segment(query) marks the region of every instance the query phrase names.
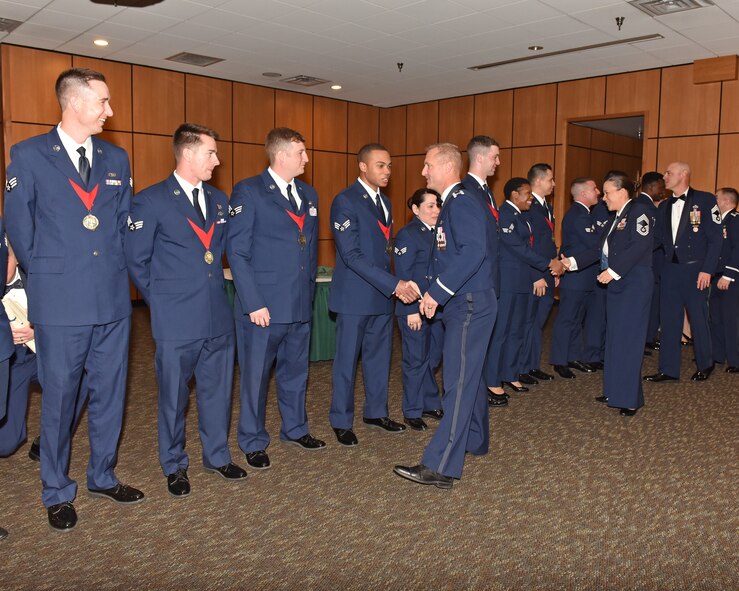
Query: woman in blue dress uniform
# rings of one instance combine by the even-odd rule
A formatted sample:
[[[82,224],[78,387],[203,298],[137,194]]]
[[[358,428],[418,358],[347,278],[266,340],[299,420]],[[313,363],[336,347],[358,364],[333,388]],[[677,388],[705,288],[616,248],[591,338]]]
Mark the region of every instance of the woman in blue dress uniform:
[[[601,250],[601,272],[598,276],[598,281],[607,286],[606,301],[606,338],[603,386],[603,395],[596,399],[620,410],[621,416],[633,416],[644,403],[641,374],[644,347],[646,340],[653,284],[652,261],[654,218],[646,205],[633,200],[634,186],[625,173],[614,171],[606,177],[603,187],[604,199],[609,210],[617,212],[616,218],[605,235]]]
[[[438,419],[442,416],[440,392],[434,376],[434,371],[440,362],[443,337],[443,326],[438,313],[432,320],[420,316],[418,303],[406,304],[399,301],[396,305],[396,313],[402,338],[403,406],[404,421],[412,429],[422,431],[428,428],[422,416]],[[397,276],[414,280],[424,294],[429,286],[429,266],[435,232],[435,227],[441,208],[440,195],[434,190],[423,188],[416,191],[408,200],[408,205],[415,217],[397,233],[394,240],[395,268]]]

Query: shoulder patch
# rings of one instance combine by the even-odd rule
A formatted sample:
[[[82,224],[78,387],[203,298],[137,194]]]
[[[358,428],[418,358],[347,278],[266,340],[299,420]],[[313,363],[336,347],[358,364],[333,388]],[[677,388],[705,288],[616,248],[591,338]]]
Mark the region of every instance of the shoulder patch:
[[[234,217],[242,212],[243,206],[241,205],[236,206],[235,208],[230,205],[228,207],[229,215],[230,217]]]
[[[394,249],[396,256],[401,256],[407,252],[407,247],[400,248],[396,247]]]
[[[514,229],[514,224],[512,223],[511,222],[510,226],[501,228],[501,230],[505,233],[511,233]]]
[[[720,210],[717,204],[711,208],[712,220],[717,224],[721,224],[722,220],[722,218]]]
[[[451,195],[452,198],[455,198],[461,195],[463,195],[465,194],[464,190],[460,189],[461,190],[454,191]]]
[[[9,179],[8,179],[6,183],[5,188],[6,192],[9,192],[13,190],[17,184],[17,177],[13,177]]]
[[[133,232],[134,231],[142,229],[144,225],[144,221],[142,220],[137,221],[133,221],[131,217],[129,216],[127,220],[128,229]]]
[[[334,228],[339,231],[343,232],[350,227],[350,220],[347,219],[343,224],[339,224],[338,222],[334,222]]]
[[[643,236],[648,236],[650,229],[650,224],[649,217],[645,214],[643,214],[637,218],[636,225],[636,229],[639,234]]]

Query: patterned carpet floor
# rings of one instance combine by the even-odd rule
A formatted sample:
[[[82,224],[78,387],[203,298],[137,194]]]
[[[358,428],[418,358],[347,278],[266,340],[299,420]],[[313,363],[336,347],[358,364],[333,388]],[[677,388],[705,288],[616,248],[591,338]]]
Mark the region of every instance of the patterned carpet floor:
[[[601,393],[601,373],[535,386],[526,394],[512,394],[509,407],[491,410],[491,451],[486,457],[468,457],[463,478],[449,491],[419,486],[392,475],[394,463],[415,464],[432,432],[389,435],[354,424],[360,445],[352,450],[338,446],[328,423],[331,386],[331,362],[312,363],[307,401],[312,434],[329,442],[324,451],[308,452],[279,443],[279,416],[271,381],[267,423],[274,441],[268,450],[274,466],[266,471],[249,470],[248,479],[235,485],[202,470],[195,403],[189,406],[187,429],[192,494],[183,500],[170,497],[157,460],[156,393],[148,311],[137,307],[134,312],[127,410],[117,472],[120,479],[145,491],[146,501],[130,508],[86,496],[84,475],[88,452],[86,414],[74,440],[70,473],[82,489],[75,504],[80,520],[76,529],[66,535],[50,531],[40,497],[38,465],[27,458],[28,443],[10,458],[0,460],[0,524],[11,532],[0,544],[0,589],[45,590],[319,589],[730,590],[739,589],[737,409],[739,378],[718,369],[705,384],[691,383],[692,349],[684,348],[681,382],[645,385],[646,407],[633,418],[625,418],[592,399]],[[396,333],[390,387],[391,417],[401,420],[400,345]],[[234,462],[247,467],[235,439],[239,396],[235,396],[230,441]],[[40,397],[36,392],[29,403],[29,433],[38,432]],[[645,357],[644,373],[656,370],[657,356]],[[357,408],[362,406],[361,370],[358,377]]]

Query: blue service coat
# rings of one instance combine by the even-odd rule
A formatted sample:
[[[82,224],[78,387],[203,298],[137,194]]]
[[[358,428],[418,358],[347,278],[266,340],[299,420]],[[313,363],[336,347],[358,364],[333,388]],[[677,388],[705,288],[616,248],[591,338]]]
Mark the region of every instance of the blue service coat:
[[[573,257],[577,262],[578,266],[577,271],[565,273],[560,280],[560,289],[565,289],[581,291],[590,291],[594,289],[599,268],[596,263],[599,259],[600,234],[588,208],[578,202],[573,202],[562,220],[562,244],[559,252],[568,257]]]
[[[318,197],[314,188],[298,179],[293,179],[302,205],[296,220],[291,215],[289,204],[266,168],[261,174],[241,181],[234,188],[230,203],[231,219],[228,235],[228,259],[232,270],[238,298],[238,314],[247,315],[266,306],[269,310],[271,323],[310,322],[317,269],[318,227]],[[301,231],[299,223],[304,224]]]
[[[523,212],[519,211],[510,201],[505,201],[500,208],[500,219],[501,233],[500,237],[501,247],[500,251],[501,291],[506,292],[531,294],[533,289],[532,272],[544,272],[547,268],[550,261],[536,252],[532,247],[533,237],[529,223]]]
[[[399,281],[391,272],[391,242],[389,236],[392,224],[392,211],[390,202],[387,197],[381,194],[381,198],[388,213],[388,223],[385,227],[379,219],[377,209],[371,197],[358,180],[335,197],[330,209],[330,220],[336,247],[336,262],[329,293],[329,309],[335,312],[358,315],[370,315],[391,314],[393,310],[392,296]]]
[[[226,230],[229,220],[227,195],[215,188],[203,182],[206,204],[206,221],[203,227],[188,197],[174,176],[170,175],[167,179],[138,193],[133,201],[125,244],[125,249],[130,276],[151,309],[152,334],[155,340],[195,340],[212,338],[233,332],[233,318],[224,286],[222,259],[225,250]],[[207,249],[193,226],[206,234],[212,232]],[[212,264],[205,261],[206,249],[212,254]]]
[[[11,162],[8,167],[5,197],[5,214],[9,237],[20,264],[28,274],[27,290],[29,305],[29,319],[36,324],[60,326],[77,326],[105,324],[130,316],[131,307],[123,244],[131,198],[131,180],[128,156],[124,150],[96,137],[91,138],[94,153],[89,182],[86,187],[64,148],[55,127],[48,134],[32,137],[11,147]],[[97,192],[91,211],[100,221],[96,231],[87,230],[81,223],[88,210],[71,183],[90,193]]]
[[[547,258],[548,261],[557,256],[557,249],[554,239],[554,232],[555,220],[553,211],[545,199],[545,207],[541,206],[536,198],[532,196],[532,203],[530,208],[526,213],[525,217],[530,224],[533,237],[533,250],[540,255]],[[545,278],[550,288],[554,288],[554,277],[546,269],[542,271],[535,269],[532,275],[534,282],[541,278]]]
[[[429,228],[415,216],[411,221],[398,232],[394,239],[395,269],[398,276],[414,281],[418,286],[421,293],[425,293],[428,289],[432,278],[429,269],[435,236],[434,230]],[[398,300],[395,311],[396,315],[404,317],[413,314],[419,313],[419,306],[418,302],[406,304]]]
[[[486,232],[488,252],[488,256],[491,260],[499,262],[499,231],[500,227],[499,218],[499,210],[495,198],[490,189],[486,192],[476,179],[468,173],[462,181],[463,187],[481,200],[489,212],[489,216],[486,216],[487,224]],[[500,294],[500,280],[499,265],[497,265],[494,277],[494,287],[496,294]]]

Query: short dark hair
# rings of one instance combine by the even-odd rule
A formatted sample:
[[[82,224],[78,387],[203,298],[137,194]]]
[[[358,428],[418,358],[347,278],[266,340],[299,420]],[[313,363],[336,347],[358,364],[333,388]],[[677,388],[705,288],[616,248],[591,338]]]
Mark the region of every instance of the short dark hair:
[[[717,193],[721,192],[728,195],[735,208],[739,202],[739,193],[736,188],[730,187],[726,187],[718,189]]]
[[[105,76],[101,72],[86,68],[72,68],[64,71],[58,76],[55,85],[55,90],[57,99],[63,111],[66,107],[69,93],[72,89],[84,86],[89,86],[89,81],[94,80],[100,81],[104,83],[106,82]]]
[[[527,174],[528,183],[531,184],[537,179],[545,176],[547,172],[552,170],[551,164],[543,163],[535,163],[529,170]]]
[[[530,185],[530,181],[526,178],[520,177],[513,177],[505,183],[503,192],[506,199],[510,199],[513,192],[518,192],[523,185]]]
[[[644,187],[663,180],[663,175],[660,173],[655,171],[651,171],[644,174],[641,178],[641,182],[640,186]]]
[[[271,164],[274,163],[276,156],[279,151],[284,150],[292,143],[301,143],[305,144],[305,139],[299,132],[287,127],[278,127],[271,130],[267,135],[265,141],[265,149]]]
[[[357,154],[357,159],[358,163],[365,162],[371,152],[376,151],[383,151],[390,153],[385,146],[379,143],[368,143],[361,147]]]
[[[494,146],[496,147],[500,147],[498,142],[490,136],[484,135],[476,135],[469,140],[466,150],[470,161],[475,156],[478,151],[482,151],[484,149],[488,149]]]
[[[612,170],[607,173],[604,182],[613,182],[617,189],[623,189],[627,190],[629,198],[633,198],[635,196],[636,188],[635,184],[624,171]]]
[[[189,147],[193,147],[201,143],[201,135],[205,135],[217,140],[219,139],[217,132],[205,126],[186,122],[179,126],[173,135],[173,149],[176,160],[179,160],[184,148]]]
[[[441,198],[440,194],[436,191],[432,189],[426,188],[417,189],[408,199],[407,204],[408,208],[412,211],[412,206],[415,205],[419,208],[425,200],[425,195],[430,194],[435,196],[437,200],[437,205],[441,206]]]

